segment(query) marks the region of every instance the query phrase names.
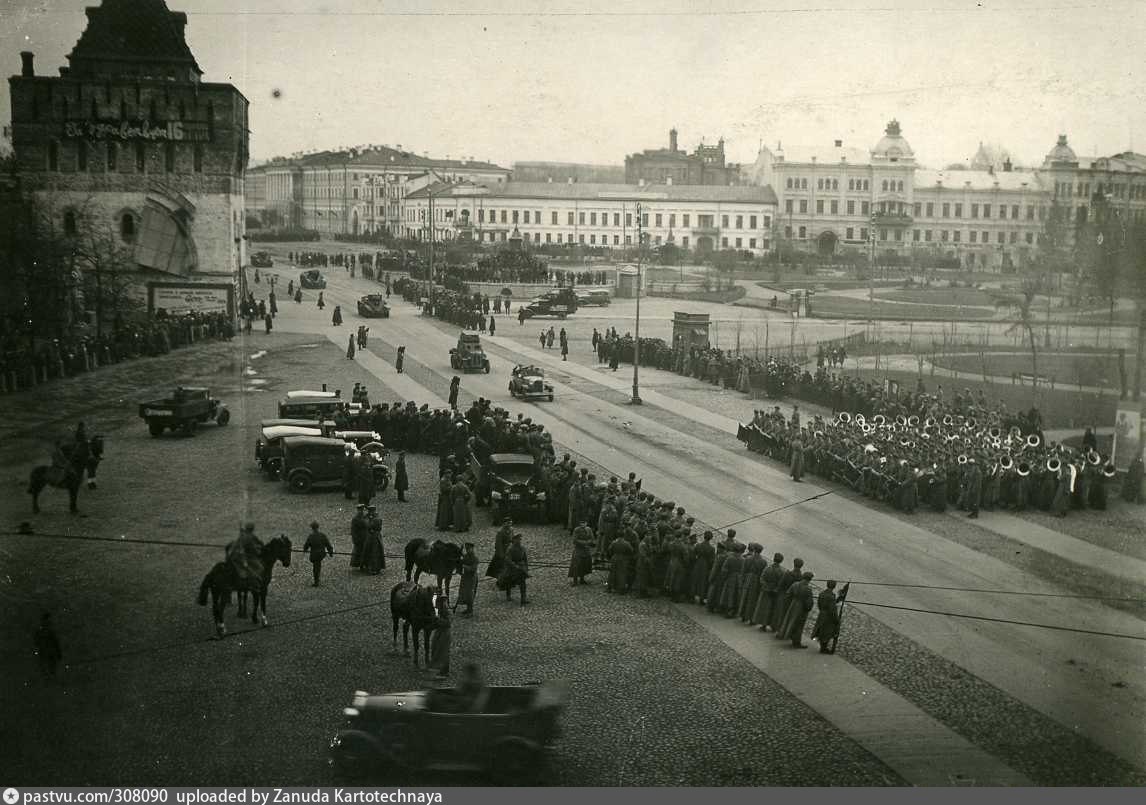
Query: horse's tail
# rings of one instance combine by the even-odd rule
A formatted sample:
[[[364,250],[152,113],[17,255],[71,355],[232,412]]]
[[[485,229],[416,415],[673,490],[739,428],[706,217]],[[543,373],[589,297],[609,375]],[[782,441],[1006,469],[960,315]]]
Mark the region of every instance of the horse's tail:
[[[406,580],[410,581],[416,562],[417,553],[427,544],[425,538],[416,538],[411,540],[407,543],[404,551]]]
[[[208,593],[211,587],[215,572],[214,567],[204,578],[201,584],[197,600],[198,605],[205,606],[208,602]]]
[[[31,473],[29,479],[28,493],[34,495],[37,491],[45,486],[45,475],[48,467],[40,466],[36,466]]]

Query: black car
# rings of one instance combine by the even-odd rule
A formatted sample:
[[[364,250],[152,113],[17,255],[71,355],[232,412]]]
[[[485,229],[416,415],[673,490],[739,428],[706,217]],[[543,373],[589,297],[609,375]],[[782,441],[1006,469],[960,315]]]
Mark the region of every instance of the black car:
[[[359,315],[365,318],[389,318],[390,314],[390,309],[383,295],[379,294],[374,294],[361,297],[357,303],[357,307]]]
[[[253,254],[250,261],[252,267],[264,268],[273,267],[273,259],[267,251],[261,251]]]
[[[316,269],[310,269],[299,274],[299,287],[305,289],[326,289],[326,280],[322,273]]]
[[[492,453],[484,464],[479,462],[476,457],[471,460],[479,488],[488,487],[492,522],[498,524],[507,516],[512,516],[517,520],[530,513],[543,523],[547,495],[540,483],[537,463],[531,454],[520,453]]]

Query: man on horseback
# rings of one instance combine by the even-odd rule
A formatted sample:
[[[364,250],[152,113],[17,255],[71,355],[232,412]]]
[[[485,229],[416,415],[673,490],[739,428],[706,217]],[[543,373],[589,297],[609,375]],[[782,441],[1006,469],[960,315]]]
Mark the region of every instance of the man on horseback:
[[[263,543],[255,536],[255,524],[248,522],[243,526],[238,539],[228,546],[227,555],[227,561],[233,570],[240,586],[245,586],[257,581],[262,570],[261,561],[261,553],[263,549]]]

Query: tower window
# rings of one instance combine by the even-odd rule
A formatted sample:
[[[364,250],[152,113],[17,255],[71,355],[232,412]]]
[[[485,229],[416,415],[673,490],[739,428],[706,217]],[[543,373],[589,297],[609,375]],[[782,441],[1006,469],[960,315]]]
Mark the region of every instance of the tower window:
[[[88,146],[87,141],[83,140],[78,141],[77,156],[77,165],[79,171],[86,171],[88,167]]]
[[[118,147],[116,143],[112,142],[108,142],[107,147],[107,168],[109,171],[113,171],[117,170]]]
[[[120,233],[121,237],[125,242],[130,243],[135,240],[136,232],[136,224],[134,216],[131,212],[126,212],[122,214],[120,221]]]
[[[75,210],[68,210],[64,212],[63,221],[63,227],[65,235],[72,236],[76,235],[77,231],[77,222]]]
[[[175,171],[175,146],[172,142],[165,145],[165,171],[169,173]]]
[[[146,153],[145,144],[141,142],[137,142],[135,147],[136,167],[137,172],[142,173],[145,171],[146,163]]]

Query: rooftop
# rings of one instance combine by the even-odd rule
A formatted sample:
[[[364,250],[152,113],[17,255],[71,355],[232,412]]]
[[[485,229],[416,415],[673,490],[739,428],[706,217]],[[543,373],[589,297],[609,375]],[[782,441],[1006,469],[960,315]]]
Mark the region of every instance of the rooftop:
[[[436,199],[444,196],[465,197],[479,196],[491,198],[553,199],[588,201],[617,200],[633,200],[728,202],[776,204],[778,199],[770,186],[681,185],[648,184],[644,185],[592,183],[509,182],[496,185],[437,183],[409,194],[408,199],[425,198],[432,194]]]
[[[994,172],[974,170],[935,170],[917,169],[914,174],[914,185],[916,190],[932,188],[941,183],[945,189],[964,189],[969,182],[971,189],[982,190],[998,189],[1012,191],[1026,190],[1041,191],[1044,187],[1039,173],[1031,171],[998,171]]]
[[[73,49],[67,57],[73,73],[95,72],[103,64],[120,62],[143,63],[191,68],[198,75],[203,74],[186,42],[185,29],[187,18],[183,12],[171,12],[163,0],[104,0],[99,7],[86,7],[87,25]]]
[[[510,172],[505,168],[489,162],[464,159],[437,159],[386,146],[372,146],[361,149],[329,150],[310,153],[295,157],[274,157],[258,167],[282,166],[315,167],[330,165],[357,167],[385,167],[420,168],[430,170],[485,170]]]

